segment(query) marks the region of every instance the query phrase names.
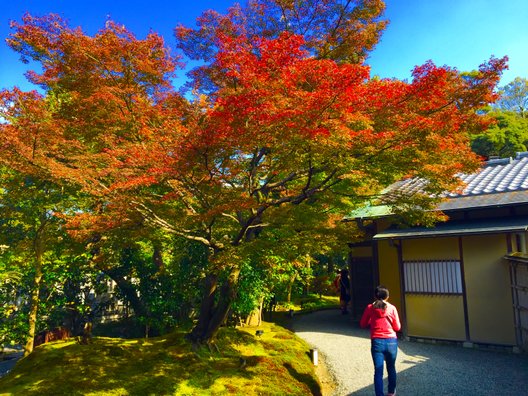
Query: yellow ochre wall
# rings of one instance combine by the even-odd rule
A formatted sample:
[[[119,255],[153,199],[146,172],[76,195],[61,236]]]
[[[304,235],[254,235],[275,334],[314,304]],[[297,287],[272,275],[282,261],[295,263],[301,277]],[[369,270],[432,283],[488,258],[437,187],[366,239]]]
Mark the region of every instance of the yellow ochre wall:
[[[356,257],[372,257],[372,248],[370,247],[354,247],[353,250],[353,256]]]
[[[500,259],[507,253],[507,243],[505,234],[462,236],[462,258],[466,287],[470,341],[494,344],[515,345],[514,325],[508,265]],[[430,295],[408,294],[405,298],[407,325],[407,332],[410,336],[456,340],[466,340],[465,329],[463,296]],[[402,244],[402,261],[421,260],[460,260],[459,237],[443,238],[425,238],[394,241]],[[380,283],[387,285],[391,293],[391,302],[401,311],[401,297],[397,250],[387,241],[378,241],[378,248]]]
[[[470,341],[494,344],[515,345],[515,333],[508,264],[501,259],[507,252],[507,234],[490,234],[484,235],[407,239],[393,241],[383,240],[377,241],[377,249],[380,283],[386,285],[391,293],[390,300],[402,313],[401,300],[400,279],[397,243],[402,245],[402,260],[460,260],[462,256],[468,316]],[[405,298],[407,329],[407,334],[411,336],[457,340],[466,340],[463,296],[429,295],[407,294]],[[458,241],[461,240],[462,252]],[[378,224],[383,229],[385,225]]]
[[[515,345],[515,336],[509,272],[508,264],[501,259],[507,252],[507,244],[506,235],[502,234],[484,235],[463,237],[463,252],[470,335],[471,341],[485,343]]]
[[[380,284],[386,286],[389,290],[390,294],[389,301],[396,306],[398,312],[401,312],[401,295],[399,271],[398,254],[397,249],[393,246],[391,246],[387,240],[378,241],[378,255]]]
[[[459,260],[460,256],[459,253],[458,238],[454,237],[448,238],[425,238],[405,240],[402,241],[403,250],[402,251],[403,261],[422,260]]]
[[[465,329],[463,296],[429,295],[408,294],[405,298],[407,317],[407,328],[409,336],[455,340],[465,340]],[[458,237],[449,238],[426,238],[410,240],[402,240],[402,261],[423,260],[460,260]]]
[[[461,341],[465,340],[465,327],[463,305],[463,299],[461,296],[417,295],[410,294],[406,296],[406,302],[408,333],[409,336],[443,339],[448,340],[457,340]]]

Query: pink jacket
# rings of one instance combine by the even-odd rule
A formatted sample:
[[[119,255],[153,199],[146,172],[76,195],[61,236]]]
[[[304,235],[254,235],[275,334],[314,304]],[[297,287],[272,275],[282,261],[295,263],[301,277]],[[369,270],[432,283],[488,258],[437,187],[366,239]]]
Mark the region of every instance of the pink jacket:
[[[371,303],[366,308],[360,321],[360,326],[364,328],[370,326],[371,338],[397,338],[396,332],[401,329],[401,325],[398,313],[395,307],[386,301],[386,308],[385,310],[374,308]]]

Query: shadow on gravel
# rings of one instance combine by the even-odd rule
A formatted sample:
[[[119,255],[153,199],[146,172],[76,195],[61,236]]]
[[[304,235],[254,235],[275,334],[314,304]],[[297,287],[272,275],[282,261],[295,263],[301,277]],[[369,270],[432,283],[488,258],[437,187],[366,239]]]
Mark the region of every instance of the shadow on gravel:
[[[431,394],[448,396],[495,395],[507,396],[528,395],[528,354],[515,354],[506,352],[471,349],[450,345],[420,343],[400,340],[397,362],[398,379],[397,394],[409,396],[419,396]],[[323,348],[332,343],[338,344],[343,348],[356,348],[360,345],[361,350],[357,350],[348,363],[341,362],[334,369],[339,378],[347,379],[348,392],[337,393],[331,396],[370,396],[375,393],[372,383],[373,369],[369,348],[369,330],[360,329],[358,323],[351,320],[350,316],[340,314],[338,309],[305,315],[292,318],[294,331],[304,337],[314,339],[314,346]],[[353,372],[361,372],[363,379],[355,378]],[[315,334],[323,334],[320,339]],[[346,366],[345,373],[340,371]],[[351,341],[348,347],[346,339]],[[315,342],[322,342],[319,346]]]
[[[433,392],[437,395],[500,395],[504,396],[528,394],[528,355],[494,351],[477,350],[454,346],[401,341],[399,345],[400,353],[398,358],[399,362],[398,387],[401,394],[419,395]]]
[[[339,309],[333,309],[331,310],[320,311],[316,314],[312,313],[304,314],[299,314],[290,319],[290,323],[289,327],[294,329],[295,332],[302,332],[306,331],[310,332],[315,331],[318,333],[325,333],[329,334],[350,336],[364,338],[369,338],[369,333],[368,329],[361,329],[357,320],[355,320],[349,315],[342,315]]]
[[[528,354],[520,355],[491,351],[481,351],[442,345],[430,345],[411,342],[401,341],[399,345],[399,353],[397,361],[398,377],[397,393],[401,395],[414,396],[431,394],[448,396],[457,395],[488,395],[515,396],[528,394]],[[373,385],[346,394],[346,396],[371,396],[374,392]],[[387,388],[386,377],[384,381],[385,391]]]

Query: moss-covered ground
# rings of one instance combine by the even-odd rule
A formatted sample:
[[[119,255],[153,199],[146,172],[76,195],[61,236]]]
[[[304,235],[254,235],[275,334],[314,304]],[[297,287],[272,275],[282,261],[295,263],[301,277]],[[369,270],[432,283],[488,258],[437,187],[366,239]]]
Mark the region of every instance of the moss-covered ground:
[[[270,318],[273,322],[263,322],[257,327],[221,328],[213,348],[193,348],[184,338],[189,329],[180,329],[162,337],[126,339],[122,338],[94,337],[89,345],[82,345],[75,340],[53,342],[37,347],[31,355],[20,360],[9,374],[0,379],[0,395],[51,395],[55,396],[62,395],[221,395],[321,395],[321,385],[314,371],[314,367],[310,359],[309,346],[288,329],[292,319],[290,309],[295,315],[325,308],[335,308],[339,304],[337,296],[321,297],[313,295],[295,300],[286,306],[280,306]]]
[[[8,375],[0,379],[0,395],[206,395],[321,395],[321,389],[309,357],[309,346],[288,330],[273,323],[264,322],[258,327],[222,328],[216,341],[216,347],[211,350],[206,347],[195,350],[184,338],[186,332],[181,330],[162,337],[147,339],[130,339],[94,337],[90,345],[81,345],[76,340],[60,341],[39,346],[28,357],[21,359]],[[262,330],[262,335],[256,336],[256,330]]]

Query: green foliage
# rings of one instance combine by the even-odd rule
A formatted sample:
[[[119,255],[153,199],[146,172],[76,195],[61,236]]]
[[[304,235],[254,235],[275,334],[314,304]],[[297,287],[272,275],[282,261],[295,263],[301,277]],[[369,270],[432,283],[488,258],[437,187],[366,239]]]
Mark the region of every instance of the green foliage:
[[[304,312],[311,312],[324,309],[333,308],[337,308],[339,305],[339,296],[321,296],[313,294],[310,294],[301,298],[297,298],[294,302],[294,306],[298,306],[299,309]]]
[[[82,334],[82,327],[86,321],[90,321],[94,311],[101,310],[104,306],[96,296],[103,296],[107,289],[106,284],[102,280],[101,274],[94,270],[90,265],[89,256],[83,253],[79,254],[73,251],[63,251],[59,250],[45,265],[42,285],[40,293],[41,297],[39,307],[39,314],[37,325],[37,331],[63,326],[67,327],[75,334]]]
[[[336,273],[341,269],[347,267],[347,254],[343,252],[329,252],[328,254],[315,256],[315,261],[313,268],[314,278],[310,290],[311,292],[318,293],[321,298],[324,295],[335,295],[336,291],[333,282],[336,277]]]
[[[516,153],[526,151],[528,146],[528,119],[522,117],[517,113],[510,111],[495,111],[489,114],[497,121],[485,133],[473,136],[471,146],[474,152],[484,157],[496,156],[503,157],[515,157]]]
[[[150,335],[156,335],[163,334],[171,330],[175,325],[188,321],[193,309],[199,304],[199,281],[205,273],[207,264],[207,252],[203,245],[176,239],[157,240],[152,234],[150,238],[137,239],[132,243],[130,236],[126,241],[126,246],[113,246],[114,255],[106,256],[106,265],[110,268],[107,272],[114,277],[118,276],[132,279],[130,286],[134,289],[126,291],[116,288],[114,297],[130,303],[131,297],[138,298],[144,309],[140,312],[135,312],[135,320],[144,327]]]
[[[237,290],[237,296],[232,305],[232,311],[240,316],[245,317],[251,314],[255,309],[259,308],[262,301],[269,301],[274,286],[269,278],[269,273],[263,265],[257,261],[254,263],[247,261],[242,263],[242,267]]]
[[[20,307],[16,300],[22,295],[21,290],[26,280],[18,265],[13,262],[13,258],[9,255],[5,253],[0,256],[0,347],[13,344],[22,344],[27,331],[27,312]]]
[[[325,255],[318,255],[314,258],[308,255],[297,255],[282,244],[277,243],[266,252],[260,252],[254,255],[252,261],[243,262],[236,298],[233,304],[233,312],[243,317],[249,315],[252,311],[260,306],[262,301],[265,307],[273,297],[281,306],[294,309],[294,301],[309,302],[311,309],[316,309],[326,304],[320,305],[322,296],[335,295],[335,291],[332,284],[335,274],[333,270],[329,273],[329,268],[340,268],[346,266],[346,259],[341,254]],[[306,293],[317,293],[318,297],[313,294]]]
[[[501,97],[497,103],[493,106],[493,110],[489,113],[496,121],[485,133],[473,136],[471,142],[472,151],[484,157],[496,156],[501,157],[514,157],[517,152],[527,151],[528,147],[528,120],[527,116],[528,102],[528,80],[523,78],[517,77],[510,83],[499,89]]]
[[[173,278],[173,286],[171,291],[172,295],[173,303],[176,309],[176,318],[180,324],[188,319],[191,315],[193,309],[199,305],[201,296],[200,292],[201,281],[206,274],[208,263],[208,250],[201,244],[176,238],[172,242],[171,248],[167,253],[170,258],[166,276]]]
[[[265,306],[273,296],[282,304],[287,304],[290,299],[305,295],[307,291],[312,289],[316,280],[315,275],[327,274],[327,262],[322,263],[318,260],[326,254],[342,257],[351,233],[350,227],[339,221],[321,224],[319,215],[315,212],[320,211],[325,199],[321,197],[321,202],[308,202],[304,207],[294,206],[278,209],[269,220],[273,223],[273,227],[263,229],[252,244],[240,247],[240,255],[247,257],[240,261],[242,268],[236,298],[233,304],[233,311],[244,317],[260,306],[262,301]],[[329,282],[327,278],[325,284],[317,284],[317,292],[326,295],[329,291]],[[334,209],[327,207],[329,213]],[[338,260],[340,266],[343,260]]]
[[[68,253],[59,248],[61,244],[56,244],[53,251],[47,253],[43,269],[43,279],[40,289],[40,296],[38,309],[40,313],[37,319],[36,332],[65,325],[78,332],[86,312],[90,310],[88,299],[92,286],[83,289],[81,285],[97,285],[95,274],[87,270],[84,255],[76,256]],[[34,273],[33,268],[20,262],[21,257],[9,250],[0,255],[0,271],[3,275],[0,282],[0,338],[4,344],[22,344],[27,334],[28,329],[29,297],[33,283]]]
[[[333,280],[330,275],[319,275],[314,278],[311,290],[314,292],[319,294],[319,296],[326,295],[330,295],[335,293],[333,286]]]
[[[63,281],[68,277],[69,270],[67,265],[77,247],[65,232],[63,219],[56,214],[78,208],[77,196],[73,191],[53,183],[20,173],[6,167],[0,166],[0,245],[5,246],[0,255],[1,264],[9,267],[8,272],[19,274],[20,282],[15,288],[8,283],[0,292],[1,305],[12,309],[4,309],[4,316],[9,315],[1,327],[3,342],[20,343],[29,336],[30,330],[37,332],[43,328],[52,327],[63,322],[66,305],[63,297],[64,287]],[[33,292],[39,293],[34,301],[30,297]],[[42,315],[36,315],[40,308]],[[78,278],[73,281],[79,283]]]

